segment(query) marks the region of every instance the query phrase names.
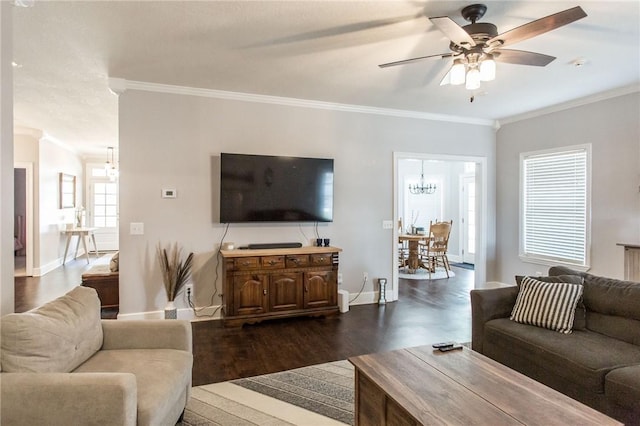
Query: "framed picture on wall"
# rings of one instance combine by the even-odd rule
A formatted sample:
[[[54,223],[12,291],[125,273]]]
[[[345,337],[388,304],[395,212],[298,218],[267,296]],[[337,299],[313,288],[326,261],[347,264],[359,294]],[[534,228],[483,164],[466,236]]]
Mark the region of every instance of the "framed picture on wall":
[[[76,176],[68,174],[63,173],[59,173],[59,209],[70,208],[75,208],[76,202]]]

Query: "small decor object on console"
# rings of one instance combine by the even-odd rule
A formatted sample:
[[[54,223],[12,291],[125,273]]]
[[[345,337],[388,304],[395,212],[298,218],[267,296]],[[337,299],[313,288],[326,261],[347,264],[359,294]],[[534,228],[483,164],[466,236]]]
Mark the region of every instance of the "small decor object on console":
[[[158,243],[157,252],[161,268],[163,282],[168,301],[165,310],[165,319],[177,319],[177,310],[174,303],[175,298],[184,285],[190,277],[193,258],[193,253],[189,253],[186,260],[182,261],[181,256],[182,250],[176,242],[168,251]]]

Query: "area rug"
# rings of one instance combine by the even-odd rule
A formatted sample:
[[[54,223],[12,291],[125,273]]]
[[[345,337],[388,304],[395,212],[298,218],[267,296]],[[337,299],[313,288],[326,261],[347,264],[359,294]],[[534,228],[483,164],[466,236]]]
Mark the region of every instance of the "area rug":
[[[332,425],[341,426],[354,424],[354,368],[348,361],[336,361],[287,371],[203,386],[194,387],[187,407],[182,425],[189,426],[219,425],[223,426],[262,425]]]
[[[429,280],[446,279],[448,278],[446,272],[444,268],[436,268],[435,272],[431,273],[431,278],[429,278],[429,274],[427,270],[422,268],[418,268],[414,273],[408,273],[407,268],[399,268],[399,278],[415,280]],[[455,273],[453,271],[449,271],[449,278],[455,276]]]

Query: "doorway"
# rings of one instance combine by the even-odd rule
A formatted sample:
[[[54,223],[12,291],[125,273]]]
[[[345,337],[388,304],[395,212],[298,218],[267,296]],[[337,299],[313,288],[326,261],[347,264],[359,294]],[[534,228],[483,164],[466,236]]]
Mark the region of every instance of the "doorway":
[[[33,163],[26,163],[16,162],[14,165],[14,276],[22,277],[27,276],[33,276],[33,256],[34,252],[33,233]]]
[[[117,251],[119,248],[119,236],[118,232],[119,214],[119,205],[118,200],[119,184],[117,179],[109,177],[104,165],[99,163],[89,163],[86,165],[87,215],[86,219],[88,226],[97,228],[94,235],[98,251]]]
[[[418,153],[394,153],[394,223],[402,223],[404,228],[394,227],[393,240],[392,300],[397,300],[398,294],[399,264],[397,236],[411,226],[422,228],[427,232],[431,220],[454,220],[449,243],[448,257],[451,262],[474,263],[474,283],[484,282],[486,275],[486,256],[487,202],[487,172],[487,157],[441,155]],[[410,195],[409,185],[420,183],[436,185],[436,191],[427,195]],[[414,204],[415,197],[422,197]]]

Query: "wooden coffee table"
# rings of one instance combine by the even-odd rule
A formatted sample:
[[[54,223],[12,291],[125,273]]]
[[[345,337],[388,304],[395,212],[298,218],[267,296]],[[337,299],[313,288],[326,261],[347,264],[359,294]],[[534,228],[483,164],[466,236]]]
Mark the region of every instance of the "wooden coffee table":
[[[424,346],[355,357],[348,359],[355,367],[355,413],[356,425],[428,425],[435,424],[482,425],[555,425],[622,425],[613,419],[554,390],[465,347],[461,350],[442,353],[429,346]]]

